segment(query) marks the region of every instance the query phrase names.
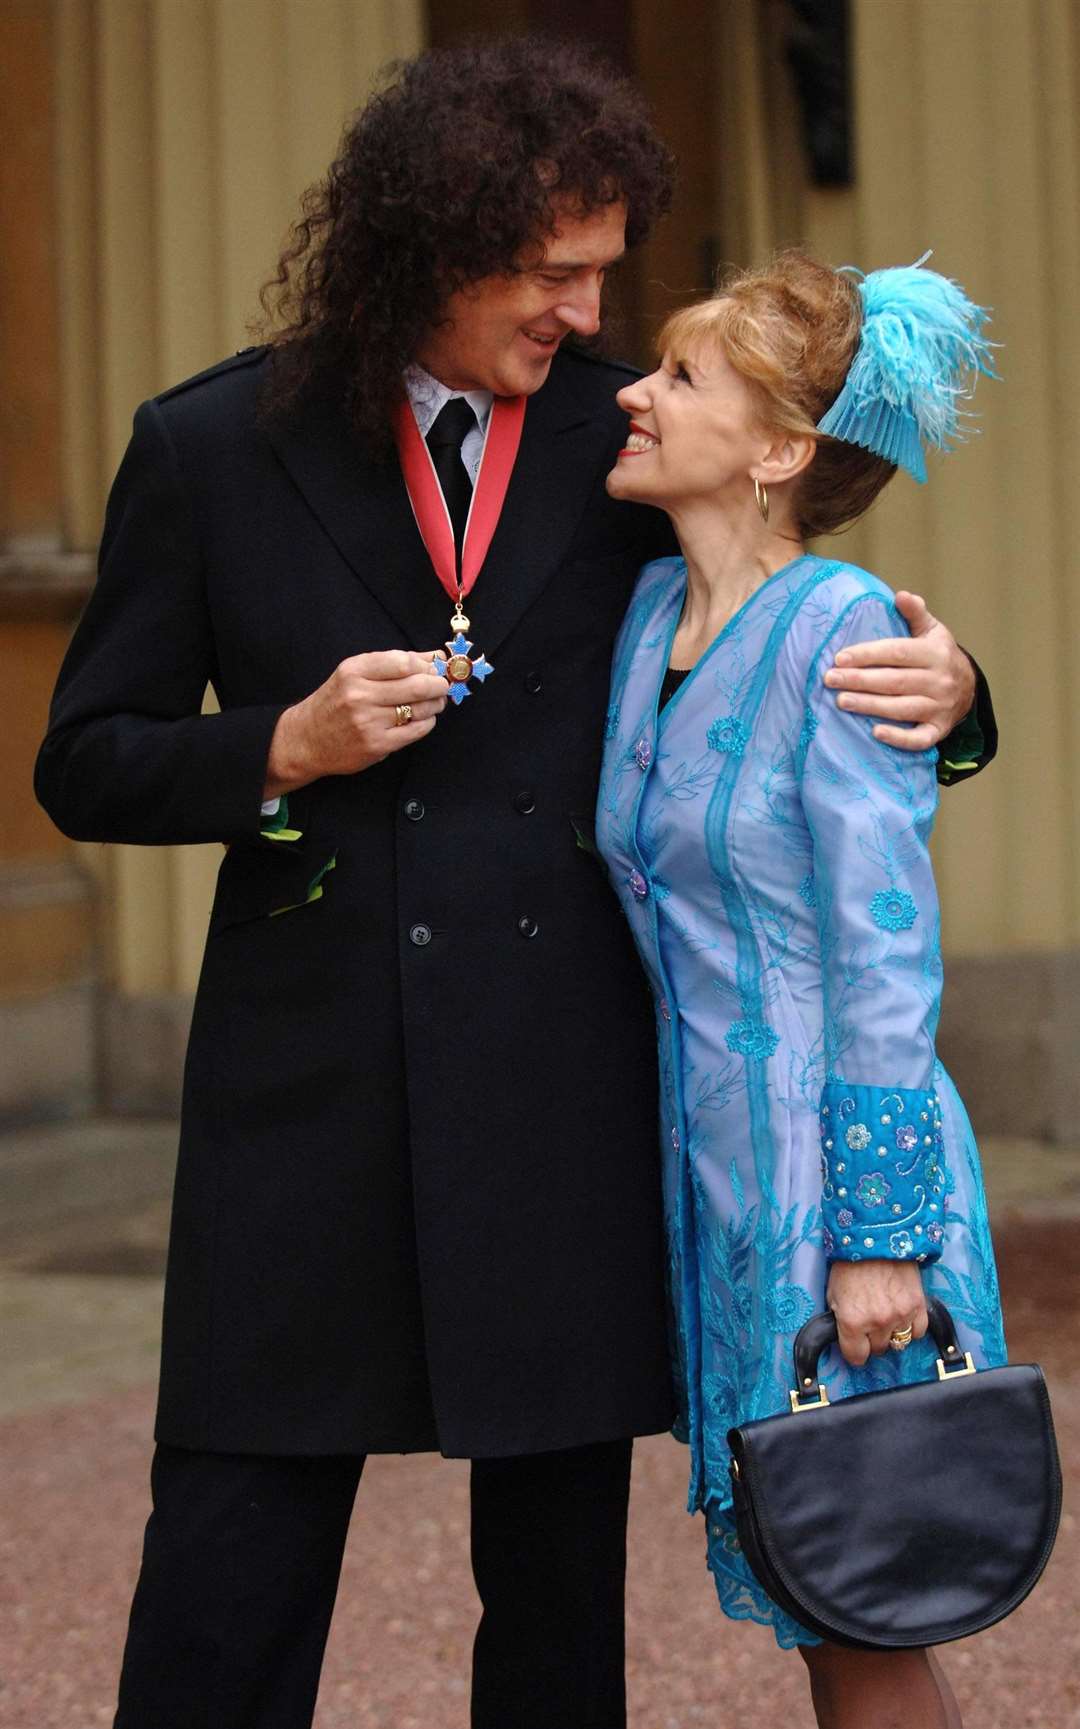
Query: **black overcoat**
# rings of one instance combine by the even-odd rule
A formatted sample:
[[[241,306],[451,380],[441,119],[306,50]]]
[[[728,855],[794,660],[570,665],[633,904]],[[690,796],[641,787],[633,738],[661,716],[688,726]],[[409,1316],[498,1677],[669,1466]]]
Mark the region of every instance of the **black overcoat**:
[[[512,1455],[661,1430],[670,1422],[652,1014],[627,927],[599,863],[578,840],[591,829],[613,641],[639,565],[669,544],[662,518],[607,499],[603,484],[627,425],[613,398],[627,371],[565,352],[530,403],[504,515],[467,610],[495,675],[418,744],[355,776],[326,778],[289,797],[290,841],[261,838],[260,804],[268,746],[279,711],[317,687],[346,655],[398,646],[430,651],[447,639],[450,606],[420,543],[398,467],[370,462],[326,390],[266,429],[255,414],[267,357],[256,349],[143,405],[108,505],[98,584],[63,667],[36,778],[40,800],[66,834],[81,839],[157,844],[226,842],[191,1028],[167,1278],[158,1438],[180,1446],[280,1453],[438,1449],[455,1456]],[[199,713],[208,679],[223,712]]]

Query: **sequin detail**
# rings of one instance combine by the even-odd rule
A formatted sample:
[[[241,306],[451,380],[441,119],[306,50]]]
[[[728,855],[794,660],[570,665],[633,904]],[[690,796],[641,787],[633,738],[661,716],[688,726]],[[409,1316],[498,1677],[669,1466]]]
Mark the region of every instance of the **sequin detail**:
[[[875,1207],[883,1204],[891,1191],[891,1185],[882,1172],[866,1173],[860,1178],[855,1191],[857,1199],[865,1206]]]

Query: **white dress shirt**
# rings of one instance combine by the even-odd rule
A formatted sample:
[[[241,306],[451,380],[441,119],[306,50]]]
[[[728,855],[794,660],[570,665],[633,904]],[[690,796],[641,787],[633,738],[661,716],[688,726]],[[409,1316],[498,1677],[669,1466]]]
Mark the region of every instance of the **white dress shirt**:
[[[456,391],[444,385],[414,362],[406,370],[404,376],[405,387],[421,437],[426,439],[439,413],[448,401],[462,396],[474,412],[477,424],[466,436],[461,447],[462,459],[472,484],[475,488],[493,402],[493,393],[485,390]]]

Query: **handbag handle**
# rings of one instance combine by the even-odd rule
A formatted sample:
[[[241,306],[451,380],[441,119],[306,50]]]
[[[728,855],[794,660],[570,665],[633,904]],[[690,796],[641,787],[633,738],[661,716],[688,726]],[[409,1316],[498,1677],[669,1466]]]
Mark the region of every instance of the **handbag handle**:
[[[829,1402],[824,1387],[817,1383],[817,1396],[806,1405],[801,1402],[812,1394],[817,1382],[818,1360],[825,1350],[837,1342],[838,1330],[835,1315],[829,1310],[810,1319],[797,1333],[793,1348],[795,1386],[790,1395],[792,1410],[809,1409]],[[948,1309],[940,1299],[929,1295],[926,1299],[930,1332],[938,1348],[938,1375],[943,1379],[956,1375],[975,1372],[970,1354],[961,1352],[953,1319]]]

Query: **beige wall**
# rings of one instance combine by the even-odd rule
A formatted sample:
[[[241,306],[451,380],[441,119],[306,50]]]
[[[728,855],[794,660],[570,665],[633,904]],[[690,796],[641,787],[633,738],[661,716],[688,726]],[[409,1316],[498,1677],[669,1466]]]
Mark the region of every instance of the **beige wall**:
[[[631,34],[641,76],[685,158],[682,211],[631,276],[642,309],[653,319],[698,279],[703,236],[731,263],[763,257],[774,245],[804,240],[829,260],[872,266],[912,260],[933,245],[936,264],[993,307],[1003,380],[980,389],[978,435],[948,460],[935,460],[926,489],[900,475],[866,525],[835,545],[899,585],[917,587],[978,653],[991,676],[1006,743],[993,771],[946,797],[937,846],[946,949],[999,970],[972,977],[962,1033],[1009,1010],[1023,1029],[1044,1015],[1047,1074],[1073,1075],[1075,1098],[1050,1077],[1059,1124],[1080,1110],[1080,1063],[1069,1018],[1080,1016],[1080,705],[1074,656],[1080,641],[1080,572],[1064,514],[1076,472],[1080,358],[1071,309],[1080,281],[1080,14],[1074,0],[852,0],[857,176],[849,191],[808,189],[785,53],[791,11],[778,0],[711,0],[711,75],[681,0],[671,21],[632,0]],[[66,985],[80,1076],[62,1096],[82,1099],[104,1049],[107,1098],[145,1103],[170,1097],[219,849],[76,849],[65,848],[31,804],[27,770],[49,682],[137,401],[239,347],[301,190],[326,167],[347,114],[364,100],[380,64],[421,44],[423,0],[12,0],[0,10],[0,60],[12,96],[0,104],[0,229],[22,243],[9,250],[0,344],[8,384],[0,425],[8,487],[0,490],[0,610],[6,646],[22,660],[18,725],[6,727],[0,761],[19,807],[0,852],[0,931],[13,931],[27,1039],[46,1052],[50,992]],[[99,882],[101,971],[108,989],[103,1024],[86,996],[98,971],[86,875]],[[143,1062],[130,1087],[109,1065]],[[977,1061],[987,1074],[1003,1068],[988,1045]]]
[[[271,269],[303,188],[326,170],[349,112],[363,102],[381,65],[420,46],[420,0],[57,0],[56,15],[58,146],[65,531],[69,545],[92,546],[99,532],[104,495],[127,440],[138,401],[244,345],[257,307],[257,290]],[[195,986],[219,849],[114,849],[89,855],[105,886],[107,982],[124,996],[186,994]]]
[[[1080,938],[1080,568],[1075,538],[1066,532],[1066,503],[1076,488],[1080,442],[1080,343],[1076,339],[1075,304],[1080,285],[1080,13],[1074,0],[853,0],[856,181],[849,191],[804,190],[776,46],[779,15],[748,0],[725,7],[718,45],[719,149],[735,171],[723,178],[720,223],[730,257],[761,258],[775,245],[801,240],[829,261],[871,268],[914,260],[932,246],[934,267],[962,282],[975,299],[992,307],[1002,382],[980,385],[972,439],[948,459],[932,458],[925,488],[900,474],[866,522],[847,536],[823,544],[872,567],[895,587],[917,588],[975,651],[991,677],[1005,747],[991,772],[946,796],[936,845],[946,948],[960,954],[1076,947]]]

